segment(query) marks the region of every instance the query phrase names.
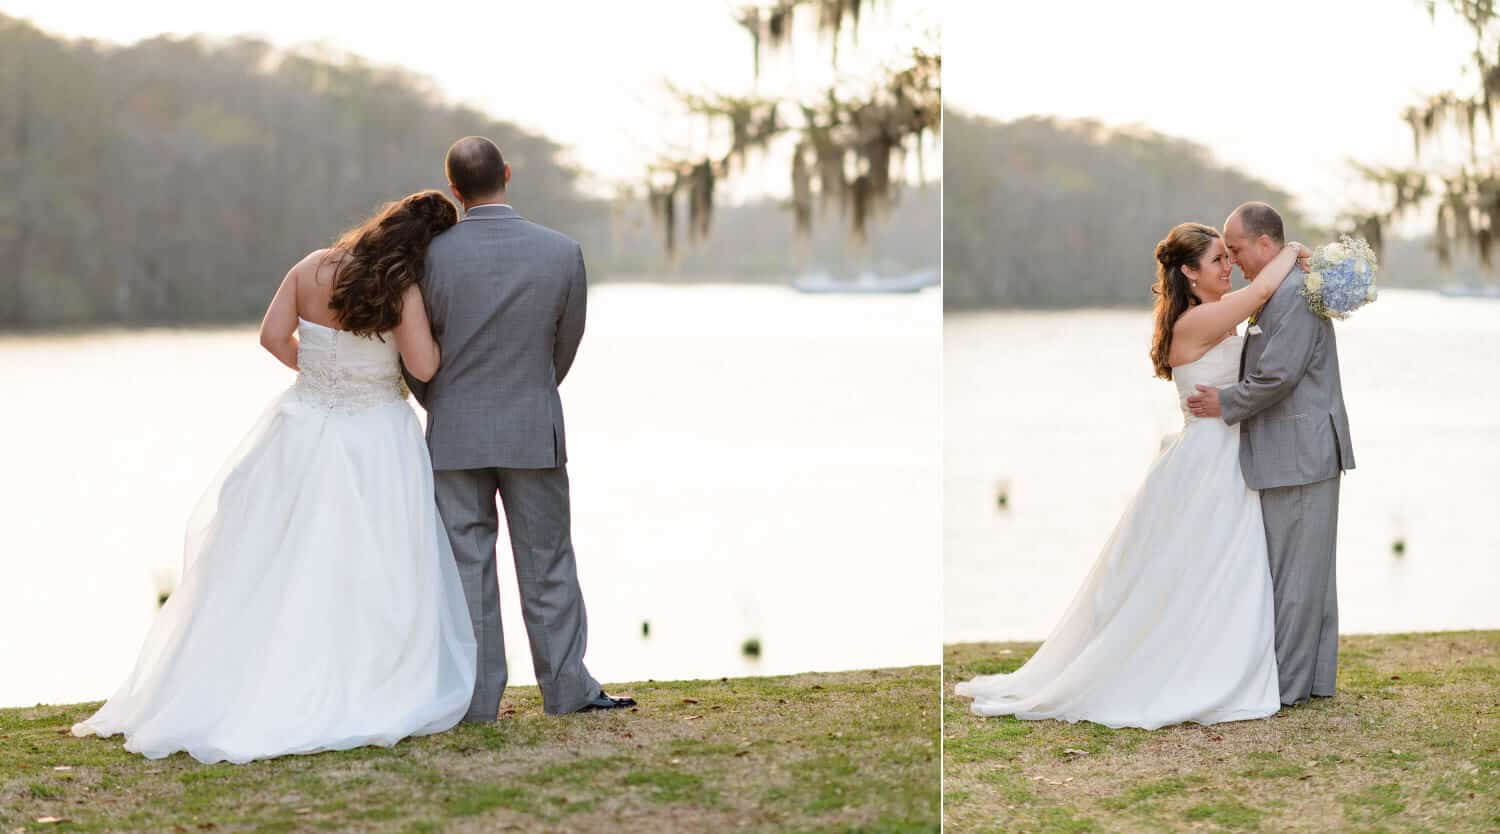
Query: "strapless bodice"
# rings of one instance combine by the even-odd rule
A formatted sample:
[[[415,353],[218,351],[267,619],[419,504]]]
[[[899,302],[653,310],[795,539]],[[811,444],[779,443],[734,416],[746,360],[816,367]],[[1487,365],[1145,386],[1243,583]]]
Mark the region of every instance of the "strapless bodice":
[[[1234,335],[1217,344],[1197,360],[1173,369],[1173,380],[1177,390],[1179,405],[1187,423],[1198,419],[1187,409],[1186,398],[1196,393],[1196,385],[1222,387],[1233,384],[1238,380],[1240,356],[1243,336]]]
[[[391,333],[382,334],[384,338],[362,337],[299,318],[298,376],[293,389],[299,400],[339,412],[353,412],[385,403],[403,401],[408,392],[400,372],[399,353]]]

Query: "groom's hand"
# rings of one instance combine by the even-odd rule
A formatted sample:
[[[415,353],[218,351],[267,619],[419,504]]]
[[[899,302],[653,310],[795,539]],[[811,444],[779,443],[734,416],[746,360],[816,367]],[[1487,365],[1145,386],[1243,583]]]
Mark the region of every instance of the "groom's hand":
[[[1201,417],[1217,418],[1221,416],[1219,391],[1216,387],[1201,385],[1194,386],[1199,393],[1189,396],[1187,402],[1189,409],[1194,416]]]

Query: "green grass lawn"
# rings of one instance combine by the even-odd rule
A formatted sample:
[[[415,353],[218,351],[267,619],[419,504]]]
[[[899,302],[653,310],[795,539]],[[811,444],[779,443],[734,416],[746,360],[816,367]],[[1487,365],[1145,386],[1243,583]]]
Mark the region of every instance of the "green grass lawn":
[[[1184,831],[1455,833],[1500,831],[1500,631],[1345,637],[1341,642],[1338,696],[1283,710],[1270,719],[1203,726],[1180,725],[1152,732],[1053,721],[1027,722],[1008,717],[979,718],[968,711],[969,700],[953,696],[953,684],[973,676],[1014,670],[1035,650],[1036,644],[961,644],[947,647],[945,671],[944,816],[948,834],[975,832],[1173,832]]]
[[[303,831],[434,832],[838,832],[868,834],[939,831],[939,671],[932,666],[839,673],[610,686],[611,694],[632,694],[641,704],[633,710],[558,717],[544,716],[535,687],[507,689],[501,720],[492,725],[465,724],[447,733],[403,741],[392,748],[364,748],[236,765],[203,765],[182,754],[154,762],[124,751],[120,739],[73,738],[67,729],[98,707],[88,704],[0,710],[0,834],[24,831],[282,832]]]

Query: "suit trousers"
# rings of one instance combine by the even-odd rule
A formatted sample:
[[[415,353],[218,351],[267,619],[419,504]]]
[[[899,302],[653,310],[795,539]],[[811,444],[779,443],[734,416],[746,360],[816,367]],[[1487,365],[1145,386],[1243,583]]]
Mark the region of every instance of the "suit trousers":
[[[464,721],[496,721],[508,675],[499,601],[496,549],[498,528],[497,495],[504,506],[525,626],[546,714],[574,712],[598,695],[600,686],[583,665],[587,639],[587,620],[571,541],[568,479],[565,466],[546,469],[518,469],[498,468],[439,470],[434,473],[436,500],[457,562],[477,640],[478,664],[474,696]]]
[[[1335,557],[1340,476],[1305,485],[1261,489],[1260,493],[1275,604],[1275,644],[1281,699],[1284,704],[1299,704],[1313,695],[1332,696],[1335,691],[1338,645],[1338,624]]]

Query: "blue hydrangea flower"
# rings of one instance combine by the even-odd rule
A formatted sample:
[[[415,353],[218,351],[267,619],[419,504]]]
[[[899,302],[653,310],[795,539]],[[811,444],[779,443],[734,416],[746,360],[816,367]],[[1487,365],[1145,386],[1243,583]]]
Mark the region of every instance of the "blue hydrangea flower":
[[[1332,319],[1346,319],[1353,311],[1377,299],[1376,276],[1378,260],[1373,250],[1363,238],[1344,234],[1338,242],[1327,244],[1315,250],[1310,260],[1311,269],[1302,288],[1302,293],[1312,311],[1322,317]]]

